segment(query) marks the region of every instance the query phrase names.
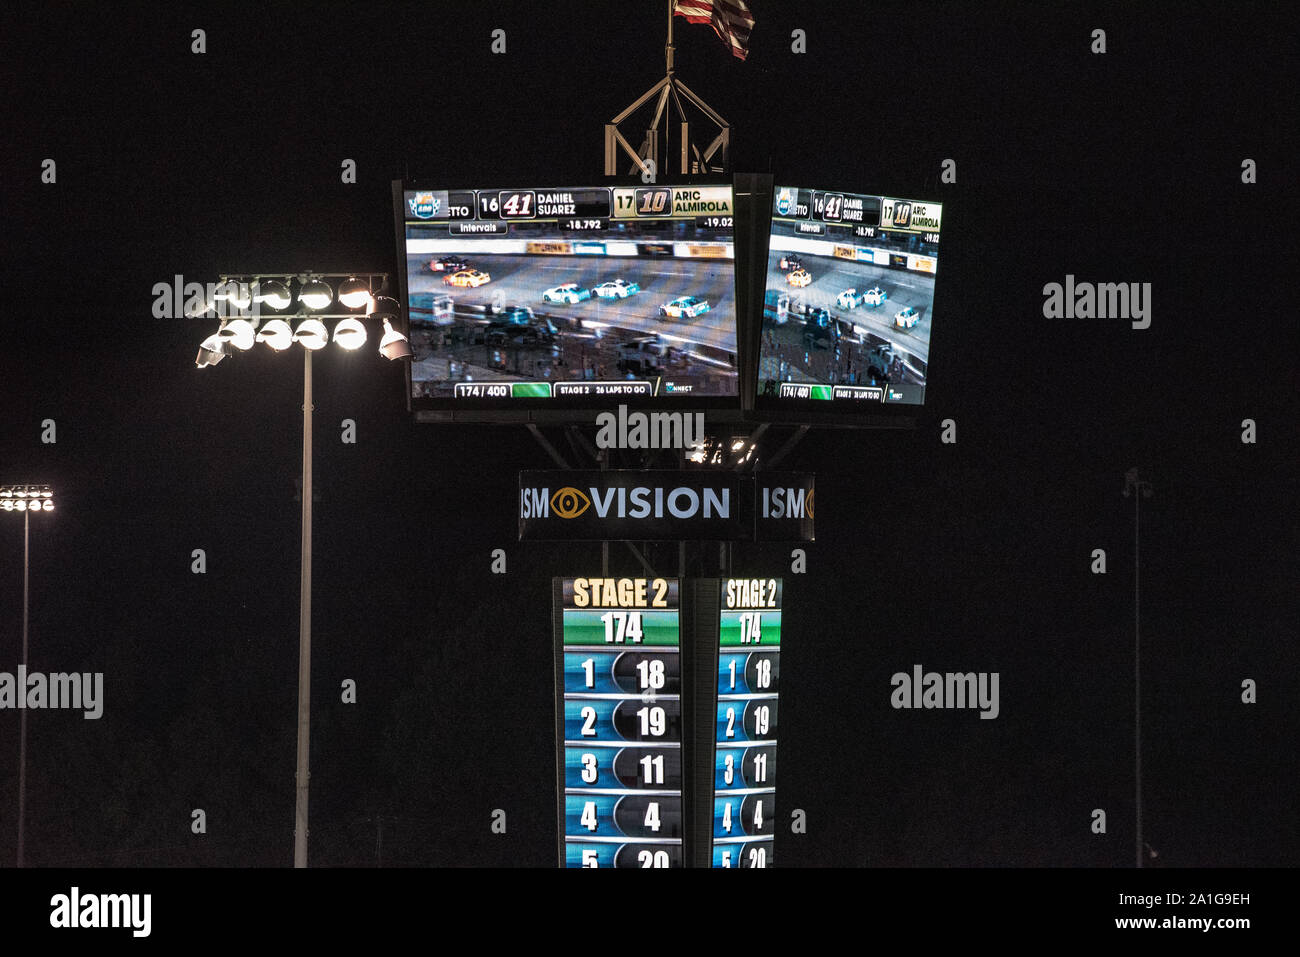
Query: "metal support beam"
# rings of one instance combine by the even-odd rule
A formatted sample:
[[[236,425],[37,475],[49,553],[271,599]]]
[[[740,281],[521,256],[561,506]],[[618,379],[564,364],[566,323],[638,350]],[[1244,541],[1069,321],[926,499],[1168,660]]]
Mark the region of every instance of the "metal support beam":
[[[808,425],[800,425],[795,432],[780,448],[766,464],[765,467],[769,469],[776,466],[789,452],[793,450],[808,432],[810,428]]]
[[[554,446],[541,432],[537,425],[533,423],[527,423],[527,429],[537,442],[560,467],[567,470],[570,467]]]
[[[652,566],[637,547],[631,541],[625,541],[624,543],[628,549],[638,561],[642,567],[651,577],[656,577],[656,572]]]
[[[604,169],[607,176],[617,176],[619,148],[623,149],[634,162],[628,172],[650,176],[651,160],[655,170],[685,173],[711,171],[726,172],[729,167],[729,124],[676,76],[672,36],[674,4],[668,3],[667,42],[665,48],[665,76],[604,126]],[[645,130],[640,150],[634,150],[617,128],[657,95],[658,100],[652,117]],[[698,146],[692,142],[688,105],[697,110],[720,131],[701,156]],[[681,138],[674,155],[670,150],[670,137],[674,127],[672,114],[675,114]],[[699,169],[692,171],[692,154]],[[716,155],[719,165],[712,165]]]

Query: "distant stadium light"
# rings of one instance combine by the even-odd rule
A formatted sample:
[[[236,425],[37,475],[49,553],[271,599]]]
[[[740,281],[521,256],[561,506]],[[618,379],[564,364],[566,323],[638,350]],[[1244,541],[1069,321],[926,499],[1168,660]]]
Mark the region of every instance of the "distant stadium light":
[[[354,309],[368,304],[371,300],[371,294],[367,283],[355,277],[351,277],[340,284],[338,297],[339,303],[346,307]]]
[[[265,343],[276,351],[282,351],[290,347],[294,340],[292,328],[285,319],[272,318],[264,322],[257,333],[256,340]]]
[[[387,317],[383,321],[384,333],[379,346],[379,353],[386,358],[392,360],[404,358],[410,358],[412,354],[407,337],[393,329]]]
[[[329,285],[318,279],[309,279],[304,282],[299,292],[299,300],[305,307],[315,310],[323,309],[330,305],[333,299],[332,291]]]
[[[345,318],[336,325],[333,336],[335,343],[345,350],[354,350],[360,348],[366,341],[366,329],[360,320],[353,318]]]
[[[321,349],[328,343],[329,335],[327,328],[319,318],[306,318],[299,324],[293,335],[294,341],[298,342],[305,348],[313,351]]]

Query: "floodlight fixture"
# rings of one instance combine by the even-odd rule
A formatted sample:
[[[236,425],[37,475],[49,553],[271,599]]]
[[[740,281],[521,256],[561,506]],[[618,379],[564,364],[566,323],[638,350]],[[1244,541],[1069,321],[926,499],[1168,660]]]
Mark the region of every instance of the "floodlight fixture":
[[[257,282],[257,291],[253,297],[253,301],[277,310],[288,308],[292,301],[292,295],[286,282],[274,279]]]
[[[390,360],[393,360],[412,357],[412,353],[407,336],[393,329],[389,320],[386,316],[383,320],[384,334],[379,345],[379,354]]]
[[[257,333],[256,341],[265,343],[277,352],[282,351],[290,347],[294,340],[293,330],[285,319],[277,318],[272,318],[263,323]]]
[[[299,343],[308,350],[315,351],[324,347],[329,342],[329,333],[323,322],[319,319],[309,317],[300,322],[293,335],[293,340]]]
[[[207,338],[201,343],[196,360],[196,367],[202,368],[219,363],[226,356],[225,343],[216,333]]]
[[[325,309],[333,300],[333,293],[331,287],[322,280],[315,278],[306,278],[299,291],[299,301],[304,307],[315,310]]]
[[[241,351],[246,351],[252,348],[255,342],[255,332],[253,324],[248,319],[236,318],[223,321],[216,335],[220,341],[231,344],[235,348]]]
[[[372,299],[368,283],[353,276],[343,281],[339,286],[338,300],[340,304],[349,309],[359,308],[370,303]]]
[[[366,342],[366,330],[364,324],[356,318],[344,318],[335,327],[333,338],[335,343],[345,350],[351,351],[360,348]]]

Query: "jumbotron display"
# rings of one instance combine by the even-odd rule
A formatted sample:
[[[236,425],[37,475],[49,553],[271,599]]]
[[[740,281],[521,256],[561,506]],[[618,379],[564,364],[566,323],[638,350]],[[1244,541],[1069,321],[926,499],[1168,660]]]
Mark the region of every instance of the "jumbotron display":
[[[536,405],[575,405],[586,399],[666,397],[666,405],[685,397],[738,397],[737,338],[734,279],[734,209],[731,185],[437,190],[417,189],[402,185],[408,312],[410,319],[412,405],[431,402],[441,408],[508,407],[530,399]]]
[[[768,407],[831,408],[842,412],[871,405],[923,405],[929,356],[942,204],[871,195],[777,186],[774,190],[757,388],[760,402]]]
[[[560,795],[560,866],[595,868],[650,868],[683,866],[681,667],[678,581],[674,579],[578,578],[555,580],[557,706],[557,757]]]
[[[778,690],[780,666],[782,581],[778,579],[726,579],[721,581],[714,772],[714,795],[712,867],[719,868],[762,868],[774,865],[774,833]]]

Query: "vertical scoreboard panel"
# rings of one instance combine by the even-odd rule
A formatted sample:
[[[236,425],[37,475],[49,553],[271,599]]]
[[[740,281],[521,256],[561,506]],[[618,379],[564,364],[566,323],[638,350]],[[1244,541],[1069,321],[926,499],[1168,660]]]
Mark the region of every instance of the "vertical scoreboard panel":
[[[674,579],[622,578],[554,579],[560,867],[683,867],[683,828],[682,681],[679,583]]]
[[[712,867],[768,867],[774,864],[775,789],[780,665],[782,580],[772,578],[758,579],[721,579],[716,682],[717,699],[714,743],[712,853]]]

